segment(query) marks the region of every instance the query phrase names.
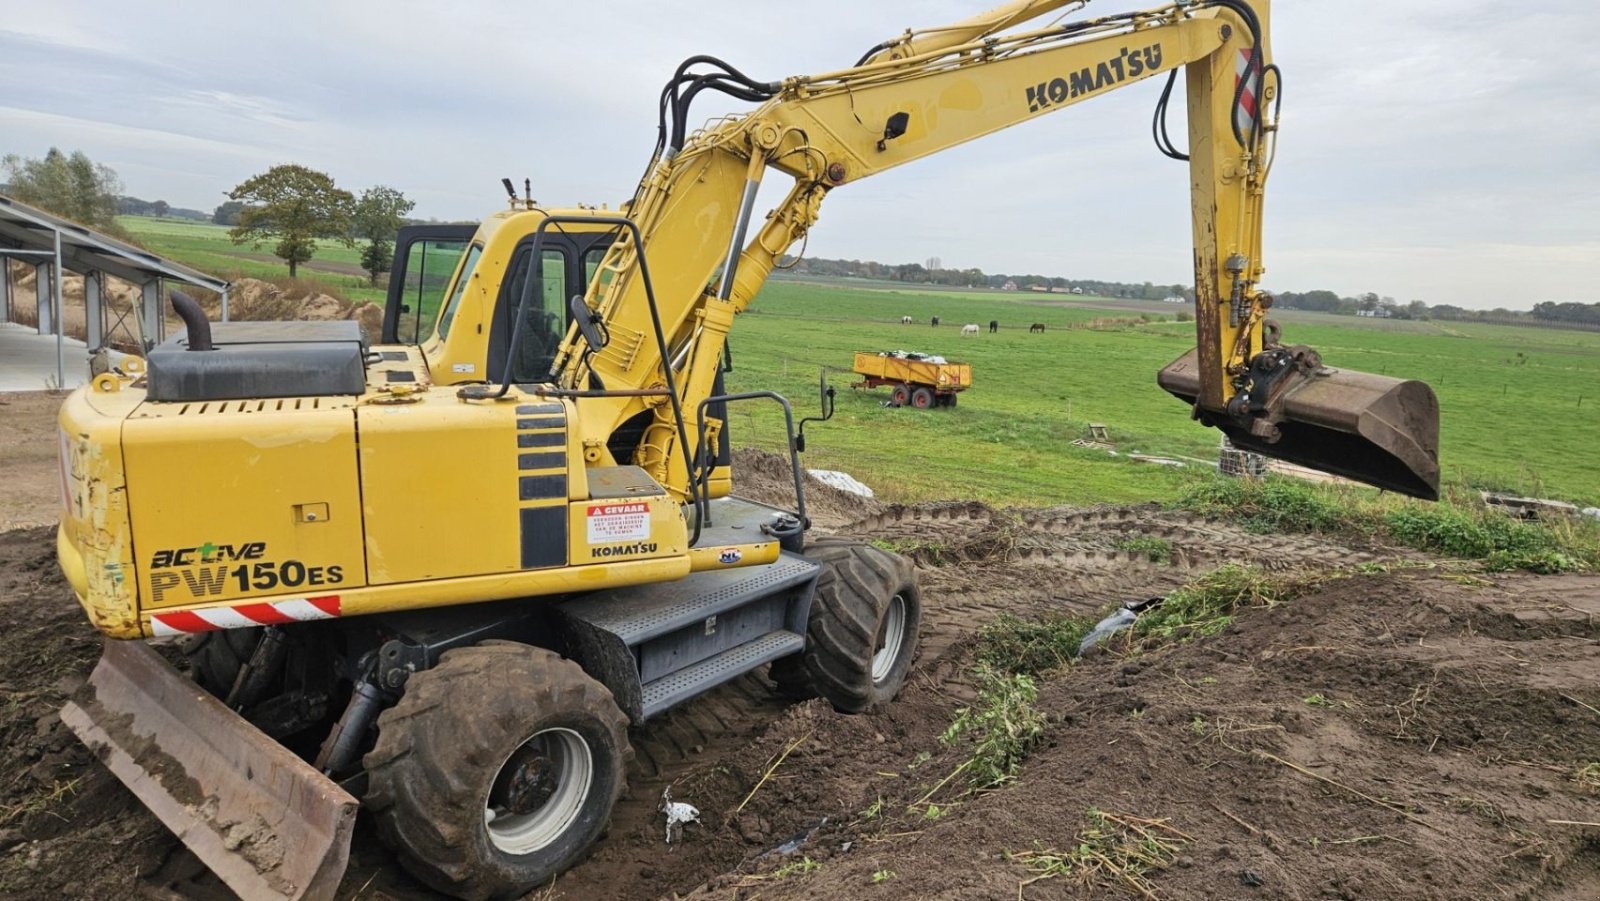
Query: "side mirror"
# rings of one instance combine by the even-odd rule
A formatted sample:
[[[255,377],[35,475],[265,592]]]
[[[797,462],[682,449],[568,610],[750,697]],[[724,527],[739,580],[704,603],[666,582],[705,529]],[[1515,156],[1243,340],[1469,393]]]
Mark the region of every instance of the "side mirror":
[[[606,344],[599,325],[599,319],[587,305],[582,295],[573,295],[569,303],[569,308],[573,322],[577,325],[580,333],[591,352],[599,352]]]
[[[880,152],[885,150],[887,141],[895,139],[905,134],[909,123],[909,113],[903,111],[892,114],[886,121],[882,138],[877,144],[877,148]]]
[[[827,383],[826,368],[822,367],[819,372],[819,403],[822,413],[821,417],[806,417],[801,420],[795,440],[795,451],[801,453],[805,452],[805,425],[809,422],[824,422],[832,418],[834,413],[835,389]]]

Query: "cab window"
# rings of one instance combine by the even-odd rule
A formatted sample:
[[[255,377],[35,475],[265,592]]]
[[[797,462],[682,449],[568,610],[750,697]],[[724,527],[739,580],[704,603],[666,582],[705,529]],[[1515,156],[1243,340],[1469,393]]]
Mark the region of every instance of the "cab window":
[[[519,345],[513,351],[513,381],[524,383],[548,381],[550,368],[566,329],[565,299],[568,293],[567,272],[569,257],[566,248],[543,247],[540,253],[541,260],[533,292],[529,297]],[[506,340],[510,339],[515,315],[527,284],[531,246],[519,247],[513,264],[512,275],[502,293],[500,305],[505,317]]]
[[[482,245],[474,244],[467,251],[451,294],[441,313],[437,330],[440,339],[448,337],[452,321],[482,253]]]

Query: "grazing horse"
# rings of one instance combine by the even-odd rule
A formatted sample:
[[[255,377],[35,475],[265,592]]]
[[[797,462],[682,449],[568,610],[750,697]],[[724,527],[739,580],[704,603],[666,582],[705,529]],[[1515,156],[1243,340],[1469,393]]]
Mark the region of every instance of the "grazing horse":
[[[940,318],[937,316],[933,316],[931,319],[931,327],[937,327],[940,323]]]
[[[997,333],[998,327],[998,320],[990,320],[988,329],[991,334]]]
[[[962,337],[971,336],[978,336],[979,332],[979,326],[975,323],[963,325],[960,334]]]
[[[1031,325],[1029,329],[1030,334],[1033,333],[1044,333],[1045,329],[1045,324],[1036,322]]]
[[[901,325],[910,325],[913,321],[912,317],[908,315],[901,316]]]

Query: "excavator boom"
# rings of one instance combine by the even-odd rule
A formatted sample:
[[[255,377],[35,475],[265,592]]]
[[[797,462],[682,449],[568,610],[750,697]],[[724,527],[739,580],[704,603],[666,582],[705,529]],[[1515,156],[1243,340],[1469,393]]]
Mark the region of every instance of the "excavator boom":
[[[574,327],[558,355],[559,384],[578,390],[594,379],[611,388],[645,389],[668,382],[681,386],[682,408],[690,409],[707,395],[734,317],[745,309],[779,259],[809,232],[829,191],[1154,76],[1167,78],[1154,125],[1160,151],[1190,168],[1197,349],[1161,373],[1160,386],[1191,405],[1196,419],[1220,429],[1251,450],[1420,497],[1437,497],[1437,403],[1427,385],[1327,368],[1313,350],[1283,346],[1267,316],[1273,300],[1263,289],[1262,207],[1276,139],[1281,77],[1270,53],[1268,0],[1205,0],[1028,30],[1030,20],[1064,3],[1017,1],[956,25],[905,35],[874,47],[851,69],[763,84],[710,57],[696,58],[714,72],[680,71],[663,93],[662,142],[628,210],[640,227],[642,250],[626,235],[613,244],[584,302],[612,339],[601,347],[587,347]],[[617,396],[588,405],[584,425],[589,441],[608,444],[621,424],[654,411],[632,458],[684,498],[691,450],[677,446],[673,406]],[[707,88],[762,103],[754,110],[688,134],[688,101]],[[1184,74],[1188,124],[1186,152],[1168,135],[1164,115],[1181,68]],[[761,224],[751,206],[768,169],[790,177],[794,185]],[[646,302],[640,253],[648,257],[661,309]],[[649,339],[658,311],[669,359],[654,353]]]

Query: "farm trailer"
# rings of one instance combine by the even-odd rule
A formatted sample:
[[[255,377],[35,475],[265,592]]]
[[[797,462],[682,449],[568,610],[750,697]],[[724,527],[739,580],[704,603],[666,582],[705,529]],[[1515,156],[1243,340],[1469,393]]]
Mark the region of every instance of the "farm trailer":
[[[856,352],[852,371],[863,379],[851,385],[856,388],[892,387],[891,401],[894,406],[911,406],[921,410],[937,406],[956,406],[958,394],[972,386],[972,372],[970,363],[948,362],[941,357],[905,352]]]

